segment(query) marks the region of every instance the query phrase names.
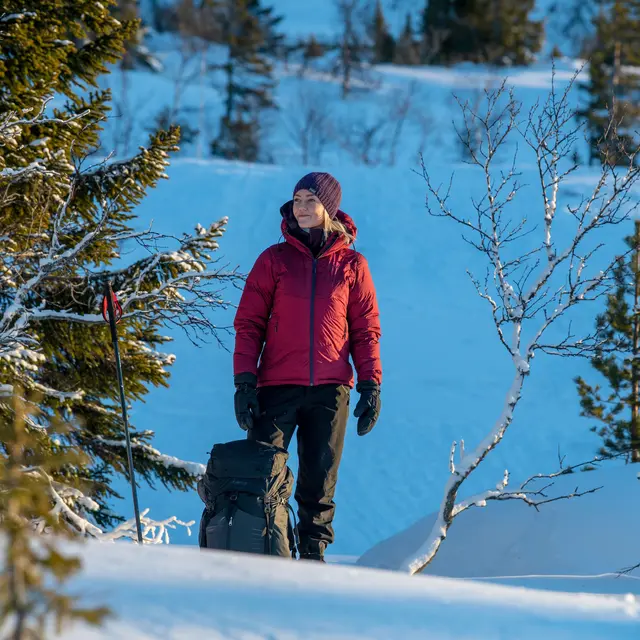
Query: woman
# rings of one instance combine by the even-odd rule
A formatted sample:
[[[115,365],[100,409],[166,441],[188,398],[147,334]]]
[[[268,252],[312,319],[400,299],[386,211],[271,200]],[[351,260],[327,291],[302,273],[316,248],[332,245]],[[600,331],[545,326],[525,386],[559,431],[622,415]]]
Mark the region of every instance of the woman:
[[[248,277],[234,322],[236,336],[234,356],[235,410],[238,422],[251,439],[267,442],[287,449],[297,425],[299,471],[295,495],[299,510],[300,558],[322,561],[326,546],[335,540],[332,525],[335,509],[333,499],[345,434],[353,372],[348,358],[351,353],[358,375],[357,390],[361,396],[353,414],[358,418],[358,435],[365,435],[374,427],[380,411],[381,369],[379,343],[381,332],[375,291],[366,259],[350,247],[358,232],[351,218],[340,210],[341,188],[337,180],[327,173],[311,173],[302,178],[295,187],[292,199],[281,208],[283,233],[286,242],[271,246],[259,256]]]

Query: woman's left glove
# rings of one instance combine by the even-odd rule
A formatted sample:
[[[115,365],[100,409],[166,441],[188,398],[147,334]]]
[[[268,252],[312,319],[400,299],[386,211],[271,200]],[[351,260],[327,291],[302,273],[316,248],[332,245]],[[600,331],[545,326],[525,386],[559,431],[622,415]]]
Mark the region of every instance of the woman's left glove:
[[[357,384],[356,389],[360,394],[360,398],[354,411],[354,416],[358,418],[357,432],[359,436],[363,436],[369,433],[375,425],[379,416],[381,407],[380,390],[380,385],[372,381],[362,381]]]

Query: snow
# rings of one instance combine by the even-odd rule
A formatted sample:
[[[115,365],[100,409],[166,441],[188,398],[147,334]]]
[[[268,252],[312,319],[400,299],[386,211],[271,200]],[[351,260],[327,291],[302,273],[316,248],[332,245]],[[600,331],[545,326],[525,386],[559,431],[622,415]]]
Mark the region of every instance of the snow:
[[[17,13],[0,15],[0,22],[8,22],[20,20],[26,17],[34,17],[38,15],[34,12],[20,12],[22,13]]]
[[[148,444],[137,442],[131,442],[132,449],[139,448],[143,449],[149,458],[161,463],[167,468],[172,467],[179,468],[184,470],[191,475],[198,478],[204,475],[206,469],[206,465],[199,463],[188,462],[162,453]],[[101,437],[95,437],[107,446],[120,447],[126,447],[126,440],[118,440],[108,439]]]
[[[280,112],[270,115],[268,148],[275,164],[251,164],[193,157],[196,146],[185,145],[167,170],[168,177],[136,209],[141,227],[178,237],[188,229],[205,229],[222,218],[228,229],[220,239],[221,262],[246,274],[263,248],[281,239],[279,208],[302,173],[328,169],[343,183],[343,209],[353,217],[359,229],[357,248],[367,257],[378,292],[383,334],[381,343],[384,375],[381,419],[371,434],[359,439],[351,417],[337,491],[336,542],[329,549],[329,566],[200,551],[184,526],[175,529],[167,548],[139,548],[127,543],[88,543],[82,550],[86,569],[75,585],[96,604],[108,603],[119,614],[103,632],[79,627],[64,636],[71,639],[230,638],[237,639],[352,638],[638,638],[640,633],[639,572],[622,577],[616,572],[637,562],[640,525],[637,470],[614,462],[597,471],[559,477],[552,491],[559,493],[603,485],[596,493],[544,505],[539,512],[518,501],[488,501],[487,487],[500,491],[506,478],[516,487],[532,474],[556,472],[560,456],[567,465],[591,458],[600,443],[582,417],[573,377],[597,378],[586,361],[540,355],[530,364],[517,355],[517,371],[529,374],[507,435],[465,485],[459,497],[468,508],[456,518],[426,576],[411,577],[398,573],[428,539],[449,473],[452,442],[463,442],[470,453],[484,440],[499,417],[513,380],[514,359],[500,346],[488,305],[477,295],[466,270],[481,278],[486,265],[449,221],[429,217],[425,209],[426,185],[420,173],[417,151],[422,151],[434,184],[446,184],[455,172],[450,205],[464,220],[473,216],[472,199],[481,197],[485,178],[463,162],[451,124],[461,122],[453,94],[473,103],[485,88],[497,87],[505,74],[523,105],[523,114],[551,88],[551,66],[543,60],[529,67],[499,70],[465,64],[451,68],[378,66],[376,87],[340,102],[338,83],[320,68],[300,80],[294,67],[278,67]],[[201,474],[213,444],[243,437],[233,412],[232,333],[219,333],[225,349],[212,343],[198,349],[179,330],[167,329],[175,356],[169,388],[155,388],[130,411],[133,429],[155,432],[152,451],[167,465],[181,465],[194,475]],[[303,167],[299,146],[286,132],[285,118],[296,109],[299,92],[317,96],[336,122],[367,123],[386,117],[398,96],[413,87],[413,115],[402,135],[395,165],[359,166],[339,143],[330,143],[319,161]],[[143,143],[159,110],[172,103],[177,55],[168,47],[162,58],[164,74],[134,71],[128,84],[133,123],[130,150]],[[332,35],[337,31],[330,0],[273,0],[288,35]],[[138,500],[168,527],[198,521],[203,506],[195,491],[183,493],[140,485]],[[559,255],[574,232],[565,206],[579,201],[598,183],[598,171],[583,166],[563,182],[558,195],[554,242]],[[517,160],[523,186],[511,205],[512,214],[540,226],[536,241],[543,239],[545,210],[533,159],[523,151]],[[222,107],[214,79],[201,89],[197,77],[181,98],[181,117],[196,122],[202,94],[207,105],[206,132],[212,134]],[[591,329],[601,304],[582,304],[568,314],[575,332]],[[387,0],[387,19],[399,30],[410,2]],[[564,89],[581,62],[560,62],[554,82]],[[126,498],[112,506],[127,518],[132,517],[128,486],[120,479],[113,488]],[[610,255],[622,248],[622,226],[600,235]],[[122,77],[116,72],[100,81],[119,97]],[[234,309],[214,313],[219,328],[231,327]],[[106,122],[105,148],[112,148],[117,117]],[[221,295],[237,304],[240,292],[232,288]],[[458,468],[471,463],[460,444]],[[511,154],[505,154],[503,167],[510,169]]]
[[[220,552],[202,551],[181,547],[157,548],[91,543],[83,547],[84,575],[69,586],[83,595],[83,604],[107,604],[119,615],[100,631],[79,626],[64,634],[64,640],[94,640],[121,637],[129,640],[205,638],[220,639],[282,640],[332,638],[344,640],[403,638],[449,638],[482,639],[513,636],[523,640],[545,638],[636,638],[640,628],[640,604],[633,596],[560,592],[438,577],[414,578],[392,572],[335,565],[322,565]]]
[[[425,185],[410,167],[318,167],[246,165],[184,158],[175,160],[169,169],[170,181],[160,184],[138,208],[142,224],[154,218],[157,231],[177,234],[195,222],[206,223],[223,215],[229,216],[228,230],[219,242],[224,262],[246,273],[264,247],[280,239],[279,208],[304,170],[329,168],[344,185],[343,209],[352,215],[359,228],[357,247],[367,257],[378,289],[383,335],[381,343],[384,373],[382,415],[376,428],[366,438],[357,438],[354,421],[350,423],[337,491],[336,542],[332,549],[337,554],[359,555],[374,544],[398,532],[438,507],[447,475],[451,443],[463,437],[469,452],[483,439],[497,419],[513,377],[513,359],[499,346],[489,309],[472,288],[464,269],[484,273],[484,262],[460,239],[457,229],[441,220],[428,217],[424,209]],[[510,431],[497,449],[488,456],[461,498],[483,491],[510,470],[514,484],[536,473],[556,471],[559,451],[570,463],[589,459],[597,449],[599,439],[588,431],[591,424],[579,416],[579,399],[572,380],[577,375],[593,378],[588,362],[540,355],[533,361]],[[155,430],[154,448],[184,460],[205,463],[213,443],[242,437],[233,414],[232,353],[212,345],[197,350],[175,330],[172,350],[176,357],[169,389],[152,389],[145,404],[134,405],[131,418],[135,428]],[[142,486],[140,501],[158,514],[174,514],[185,520],[198,517],[202,506],[197,495],[151,490]],[[460,164],[451,205],[463,211],[482,185],[482,177]],[[542,202],[534,187],[525,187],[513,204],[519,214],[525,206],[533,223],[544,216]],[[585,303],[572,314],[574,329],[591,328],[600,305]],[[588,169],[580,170],[581,182],[573,182],[559,195],[562,205],[574,197],[570,190],[587,188],[593,177]],[[436,182],[446,181],[453,166],[432,158]],[[570,220],[558,212],[558,242],[566,238]],[[604,234],[612,252],[622,243],[619,229]],[[217,326],[231,326],[234,309],[216,316]],[[223,296],[237,303],[239,292],[229,289]],[[535,185],[534,174],[524,171],[523,182]],[[232,351],[233,337],[220,334],[225,345]]]
[[[366,553],[355,566],[340,563],[350,559],[331,558],[328,565],[206,550],[177,545],[158,547],[91,542],[65,547],[65,552],[82,555],[83,571],[67,588],[82,595],[82,605],[107,605],[117,614],[100,630],[75,625],[63,635],[64,640],[102,640],[118,637],[134,640],[203,638],[241,640],[354,639],[422,638],[484,640],[488,638],[555,639],[637,638],[640,631],[640,571],[624,575],[617,573],[629,561],[627,550],[637,548],[640,520],[637,509],[640,487],[634,467],[610,467],[591,472],[569,474],[558,478],[552,492],[560,494],[576,486],[604,486],[602,490],[582,498],[545,505],[539,512],[516,501],[469,511],[457,520],[438,556],[423,575],[413,577],[379,567],[391,567],[428,531],[433,515]]]
[[[640,596],[640,569],[621,580],[616,573],[640,562],[637,541],[640,535],[640,511],[630,506],[640,504],[640,482],[634,465],[620,467],[606,461],[595,471],[570,473],[553,479],[553,486],[544,492],[550,497],[570,494],[578,487],[580,491],[601,487],[598,491],[583,496],[541,505],[538,511],[518,500],[489,503],[487,507],[467,510],[456,518],[438,554],[426,570],[426,574],[462,578],[514,578],[524,585],[533,576],[550,578],[550,584],[561,578],[572,581],[576,588],[592,591],[601,589],[607,590],[616,582],[625,583],[623,588]],[[430,514],[404,531],[374,546],[358,560],[358,565],[386,569],[399,569],[426,538],[437,514]],[[552,482],[540,477],[527,486],[528,491],[537,491]]]

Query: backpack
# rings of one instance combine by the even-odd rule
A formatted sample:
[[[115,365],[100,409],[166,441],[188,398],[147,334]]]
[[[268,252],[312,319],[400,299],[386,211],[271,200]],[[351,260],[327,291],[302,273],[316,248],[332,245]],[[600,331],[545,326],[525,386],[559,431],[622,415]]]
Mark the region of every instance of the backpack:
[[[295,524],[293,512],[288,502],[293,488],[293,474],[287,465],[288,453],[285,449],[259,441],[240,440],[221,444],[216,444],[211,451],[205,474],[198,482],[198,493],[205,505],[201,520],[199,534],[199,547],[296,558],[297,526],[291,524],[290,513]]]

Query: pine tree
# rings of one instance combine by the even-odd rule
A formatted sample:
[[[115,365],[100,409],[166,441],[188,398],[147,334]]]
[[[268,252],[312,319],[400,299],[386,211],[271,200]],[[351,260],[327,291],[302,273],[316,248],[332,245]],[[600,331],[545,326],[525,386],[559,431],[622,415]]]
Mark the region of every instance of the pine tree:
[[[448,51],[450,35],[455,15],[453,11],[453,0],[426,0],[426,6],[422,13],[422,61],[426,63],[437,63],[445,61],[450,55]]]
[[[87,463],[78,447],[67,447],[54,444],[36,426],[39,420],[37,402],[23,400],[21,391],[16,388],[11,399],[11,410],[0,416],[0,441],[3,445],[0,455],[0,530],[3,542],[3,559],[0,577],[0,629],[7,629],[11,624],[11,639],[44,638],[47,634],[45,628],[53,623],[58,635],[66,624],[78,620],[98,626],[111,613],[104,606],[89,609],[78,607],[77,597],[65,594],[61,587],[80,569],[80,559],[66,554],[60,549],[60,542],[72,533],[50,507],[51,476],[59,474],[65,466]],[[58,419],[49,419],[48,435],[57,438],[67,436],[71,428]],[[39,537],[36,532],[45,530],[48,535]]]
[[[125,52],[121,59],[121,68],[124,70],[130,70],[138,68],[142,68],[148,70],[158,72],[162,70],[162,64],[158,58],[150,51],[144,42],[148,34],[148,28],[144,23],[140,17],[140,13],[139,0],[117,0],[111,12],[118,21],[135,22],[138,26],[133,37],[125,42]]]
[[[414,35],[411,14],[407,14],[404,28],[398,40],[394,58],[394,63],[402,65],[415,65],[420,63],[420,55],[418,45]]]
[[[250,11],[256,18],[263,31],[264,37],[264,45],[261,52],[273,57],[278,57],[280,51],[284,42],[284,35],[279,31],[279,26],[282,21],[283,17],[275,13],[275,9],[270,6],[261,6],[261,0],[249,0],[248,7]]]
[[[592,37],[593,20],[601,4],[609,0],[554,0],[549,7],[547,14],[547,30],[557,38],[561,39],[562,44],[558,48],[566,55],[584,58],[590,58],[593,52],[594,39]]]
[[[212,144],[212,154],[225,158],[254,162],[260,159],[262,114],[277,107],[272,94],[276,86],[273,76],[273,66],[266,53],[274,53],[281,38],[275,30],[279,19],[273,16],[272,9],[261,8],[259,0],[227,0],[221,15],[223,35],[222,41],[228,48],[227,62],[218,69],[223,69],[225,77],[224,101],[225,105],[218,136]]]
[[[382,1],[378,0],[376,4],[373,20],[370,30],[371,30],[370,38],[373,44],[373,63],[378,64],[392,62],[394,57],[395,43],[394,39],[389,30],[384,14],[381,2]]]
[[[129,155],[133,139],[133,134],[135,119],[134,108],[130,100],[131,71],[135,69],[143,69],[154,72],[161,72],[163,63],[146,47],[145,40],[148,30],[143,24],[139,16],[139,0],[116,0],[116,4],[112,8],[111,13],[118,21],[138,24],[132,38],[125,41],[125,50],[119,64],[119,71],[120,89],[116,106],[116,116],[113,120],[114,134],[114,146],[113,151],[115,155]]]
[[[628,164],[630,157],[637,153],[640,143],[638,132],[640,125],[640,77],[632,68],[640,66],[640,0],[615,0],[602,5],[599,14],[595,17],[596,43],[590,62],[589,82],[581,87],[587,94],[587,105],[578,114],[586,122],[590,144],[590,163],[597,161],[613,164]]]
[[[92,529],[78,521],[109,526],[122,519],[112,508],[114,477],[128,475],[116,375],[110,333],[99,312],[105,282],[109,279],[120,296],[125,313],[119,327],[127,402],[143,399],[151,386],[167,385],[172,357],[158,350],[169,340],[160,330],[169,323],[197,330],[191,339],[213,325],[206,313],[218,304],[210,288],[218,278],[208,266],[223,229],[222,222],[183,236],[175,247],[154,251],[154,235],[135,230],[141,226],[132,210],[165,174],[169,154],[176,149],[180,131],[154,132],[147,147],[129,160],[97,162],[86,167],[84,160],[100,143],[101,124],[109,111],[110,91],[96,90],[98,76],[120,60],[125,43],[136,33],[137,22],[118,22],[110,12],[113,2],[86,0],[5,0],[0,25],[0,235],[4,247],[0,255],[0,396],[20,384],[27,392],[41,392],[40,410],[42,427],[55,411],[78,422],[80,428],[59,437],[63,445],[82,449],[89,462],[68,466],[52,475],[61,486],[81,480],[87,485],[87,495],[69,491],[65,496],[72,524],[85,534]],[[185,490],[194,487],[195,477],[185,466],[150,447],[153,432],[134,430],[132,436],[137,477],[151,483],[158,480],[170,488]],[[127,238],[147,243],[148,254],[130,263],[123,251]],[[43,110],[43,102],[53,94],[67,99],[58,108]],[[0,403],[0,415],[6,415],[7,407]]]
[[[325,54],[325,48],[316,38],[313,34],[306,40],[301,42],[296,48],[296,50],[302,50],[302,63],[299,69],[298,76],[303,77],[308,70],[313,61],[322,58]],[[290,52],[296,51],[291,47],[286,49]]]
[[[463,60],[481,63],[502,64],[527,64],[531,62],[534,54],[541,50],[543,31],[542,22],[531,20],[529,16],[535,6],[535,0],[523,0],[516,2],[509,0],[435,0],[424,12],[423,29],[425,40],[433,42],[426,47],[433,52],[432,59],[436,62],[454,63]]]
[[[591,386],[580,376],[576,380],[583,416],[597,420],[600,424],[590,429],[604,439],[599,454],[606,456],[624,454],[628,461],[640,462],[640,422],[639,418],[640,402],[640,222],[635,221],[635,235],[625,239],[631,251],[628,257],[621,258],[614,273],[615,288],[608,297],[606,311],[596,318],[596,336],[602,347],[591,361],[592,366],[608,381],[608,391],[603,390],[600,385]]]
[[[315,35],[312,34],[309,38],[304,45],[303,58],[308,61],[313,59],[322,57],[325,52],[325,47],[316,39]]]

